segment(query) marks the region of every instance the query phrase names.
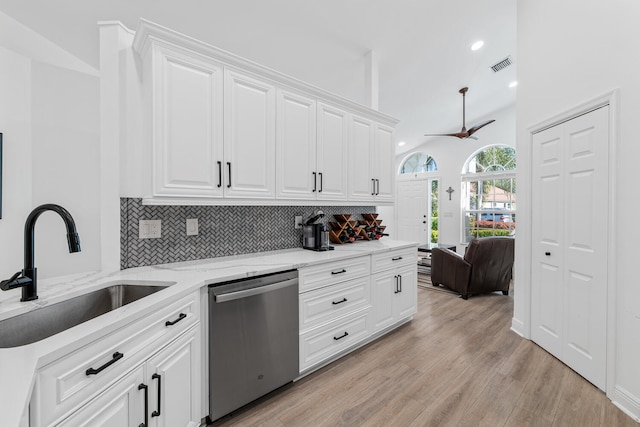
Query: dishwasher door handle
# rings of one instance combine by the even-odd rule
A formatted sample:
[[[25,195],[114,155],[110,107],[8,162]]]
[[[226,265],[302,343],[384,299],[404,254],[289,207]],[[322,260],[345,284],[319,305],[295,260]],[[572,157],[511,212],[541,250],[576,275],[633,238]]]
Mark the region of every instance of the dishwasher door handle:
[[[298,278],[295,278],[268,285],[251,288],[229,293],[219,294],[215,294],[215,303],[221,303],[240,299],[284,288],[291,286],[298,285]]]

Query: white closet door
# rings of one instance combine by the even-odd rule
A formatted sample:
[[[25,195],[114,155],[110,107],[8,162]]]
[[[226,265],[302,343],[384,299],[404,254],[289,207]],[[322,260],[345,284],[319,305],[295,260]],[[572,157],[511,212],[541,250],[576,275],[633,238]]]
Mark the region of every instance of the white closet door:
[[[532,205],[536,207],[532,221],[533,262],[532,281],[532,339],[601,389],[605,389],[606,373],[606,345],[608,198],[608,164],[609,136],[608,107],[603,107],[537,134],[533,137],[533,162]]]
[[[398,233],[397,237],[399,240],[416,241],[421,245],[428,243],[430,240],[430,222],[428,202],[429,190],[429,180],[417,180],[415,181],[404,181],[398,182],[397,189],[398,192],[396,204],[398,215]]]

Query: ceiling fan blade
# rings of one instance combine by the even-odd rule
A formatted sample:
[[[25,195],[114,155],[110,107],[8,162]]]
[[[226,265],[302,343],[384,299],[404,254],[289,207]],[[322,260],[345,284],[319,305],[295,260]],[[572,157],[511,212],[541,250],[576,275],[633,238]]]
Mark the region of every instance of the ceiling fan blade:
[[[488,120],[488,121],[481,123],[469,129],[468,134],[470,136],[477,131],[485,126],[494,122],[496,121],[494,120]]]
[[[466,132],[457,132],[459,133],[440,134],[426,134],[423,136],[448,136],[452,137],[465,138],[468,136]]]

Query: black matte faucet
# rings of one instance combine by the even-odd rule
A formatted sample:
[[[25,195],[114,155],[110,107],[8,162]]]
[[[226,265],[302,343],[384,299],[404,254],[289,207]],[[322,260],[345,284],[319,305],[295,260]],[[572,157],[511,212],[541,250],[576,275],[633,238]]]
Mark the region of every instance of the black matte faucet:
[[[29,301],[37,299],[37,270],[34,265],[34,235],[36,221],[41,214],[46,211],[53,211],[59,214],[64,222],[67,229],[67,236],[70,253],[81,251],[79,237],[77,233],[75,223],[71,215],[67,210],[60,206],[55,204],[45,204],[35,208],[29,215],[25,223],[24,236],[24,269],[13,276],[9,279],[0,282],[0,288],[4,291],[21,287],[22,289],[22,296],[21,301]]]

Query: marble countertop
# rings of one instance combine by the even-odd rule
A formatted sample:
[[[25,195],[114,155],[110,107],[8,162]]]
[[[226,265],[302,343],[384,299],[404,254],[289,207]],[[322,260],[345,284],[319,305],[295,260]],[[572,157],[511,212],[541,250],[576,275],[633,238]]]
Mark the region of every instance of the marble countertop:
[[[317,252],[300,249],[293,249],[159,265],[109,272],[92,272],[47,279],[38,279],[38,301],[20,302],[20,289],[0,293],[0,321],[36,309],[118,283],[142,284],[159,281],[172,283],[170,287],[53,336],[32,344],[14,348],[0,349],[0,400],[3,404],[2,413],[3,423],[17,426],[28,405],[37,369],[76,349],[151,313],[166,303],[210,284],[303,267],[404,248],[415,247],[418,243],[380,239],[382,240],[344,245],[337,245],[334,251]]]

